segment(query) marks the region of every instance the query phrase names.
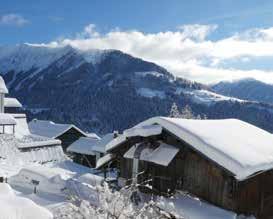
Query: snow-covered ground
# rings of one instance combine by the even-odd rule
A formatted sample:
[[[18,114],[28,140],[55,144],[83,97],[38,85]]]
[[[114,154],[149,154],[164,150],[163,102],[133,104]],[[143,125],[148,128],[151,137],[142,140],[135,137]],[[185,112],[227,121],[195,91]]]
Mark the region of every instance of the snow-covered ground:
[[[4,162],[0,162],[0,168],[8,177],[8,182],[15,191],[16,197],[20,197],[31,202],[36,208],[38,205],[43,207],[53,214],[55,219],[64,218],[85,218],[80,211],[84,210],[75,202],[75,197],[79,197],[83,200],[87,200],[91,205],[97,207],[100,203],[98,186],[101,186],[103,180],[101,177],[93,175],[91,169],[75,164],[70,161],[68,161],[43,165],[38,164],[32,165],[21,165],[12,166]],[[169,199],[163,198],[159,198],[158,204],[160,208],[164,209],[171,212],[175,210],[182,218],[189,219],[237,219],[237,214],[216,207],[185,194],[180,194],[174,198]],[[37,193],[34,195],[34,187],[33,180],[40,181],[39,185],[37,185]],[[0,184],[0,203],[1,201],[1,182]],[[13,219],[18,219],[18,217],[10,217]],[[102,219],[105,217],[97,217]]]
[[[40,206],[31,200],[25,197],[21,197],[17,194],[15,192],[9,185],[5,183],[1,183],[0,186],[0,203],[1,213],[0,218],[3,219],[38,219],[36,218],[43,219],[53,219],[53,214],[48,210]]]
[[[169,210],[174,211],[174,210],[185,219],[236,219],[237,215],[231,211],[227,211],[217,207],[211,205],[207,203],[203,202],[197,198],[192,197],[186,194],[178,194],[178,195],[170,199],[160,197],[159,199],[158,206],[168,211]]]
[[[176,90],[176,94],[180,94],[183,93],[187,95],[195,102],[200,104],[204,104],[208,105],[216,103],[219,101],[224,101],[241,102],[245,102],[245,100],[241,100],[241,99],[224,96],[207,90],[197,90],[189,89],[179,88]]]

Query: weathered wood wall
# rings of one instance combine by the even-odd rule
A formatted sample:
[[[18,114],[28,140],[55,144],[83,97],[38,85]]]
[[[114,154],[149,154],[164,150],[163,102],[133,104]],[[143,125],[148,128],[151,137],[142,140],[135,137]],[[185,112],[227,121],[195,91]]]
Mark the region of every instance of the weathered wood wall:
[[[241,213],[247,212],[255,215],[263,219],[269,217],[273,218],[273,171],[271,170],[266,172],[259,174],[244,181],[238,182],[236,196],[234,201],[236,202],[236,211]]]
[[[96,166],[96,156],[94,155],[85,155],[74,153],[73,152],[72,158],[73,156],[73,161],[76,163],[86,166],[92,168],[90,167],[95,168]]]

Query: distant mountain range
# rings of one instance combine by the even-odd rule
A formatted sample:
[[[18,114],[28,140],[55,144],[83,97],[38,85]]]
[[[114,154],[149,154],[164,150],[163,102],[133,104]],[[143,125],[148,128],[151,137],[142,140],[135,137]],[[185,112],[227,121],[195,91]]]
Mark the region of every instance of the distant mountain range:
[[[23,44],[9,47],[0,46],[0,70],[9,88],[11,95],[17,97],[23,104],[30,118],[48,119],[58,122],[73,123],[88,131],[93,131],[103,134],[115,130],[122,130],[152,116],[167,116],[174,101],[181,108],[188,104],[195,114],[205,115],[209,118],[239,118],[273,132],[273,107],[269,104],[242,100],[213,93],[211,88],[201,84],[175,77],[165,69],[159,66],[116,50],[97,50],[81,51],[71,47],[53,48]]]
[[[261,102],[273,104],[273,85],[264,83],[260,81],[250,78],[246,79],[244,79],[236,81],[230,82],[221,82],[212,86],[213,91],[214,91],[220,94],[232,97],[240,98],[242,99]]]

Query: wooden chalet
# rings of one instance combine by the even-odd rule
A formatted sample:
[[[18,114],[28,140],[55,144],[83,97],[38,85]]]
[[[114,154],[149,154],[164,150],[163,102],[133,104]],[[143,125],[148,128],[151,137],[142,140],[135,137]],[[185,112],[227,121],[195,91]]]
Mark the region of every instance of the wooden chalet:
[[[46,120],[42,120],[34,119],[28,123],[30,131],[30,132],[37,135],[44,136],[50,138],[57,139],[61,140],[64,152],[66,152],[67,147],[77,140],[82,137],[88,137],[88,134],[83,131],[79,128],[74,125],[70,124],[61,124]]]
[[[145,121],[130,129],[125,131],[106,145],[107,155],[98,162],[97,168],[102,168],[114,159],[118,164],[119,173],[118,178],[119,185],[122,186],[134,179],[141,183],[151,179],[151,192],[168,195],[180,190],[186,191],[204,200],[222,208],[247,215],[254,215],[258,218],[265,219],[273,214],[273,135],[252,125],[236,119],[216,120],[191,120],[172,118],[156,117]]]

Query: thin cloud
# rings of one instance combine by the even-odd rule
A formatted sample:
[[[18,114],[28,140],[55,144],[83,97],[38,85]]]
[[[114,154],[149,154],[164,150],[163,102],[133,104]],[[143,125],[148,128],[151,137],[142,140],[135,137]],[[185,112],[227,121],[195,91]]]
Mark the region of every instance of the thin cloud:
[[[18,14],[5,14],[0,17],[0,24],[3,25],[15,26],[20,27],[25,25],[30,22],[22,16]]]

